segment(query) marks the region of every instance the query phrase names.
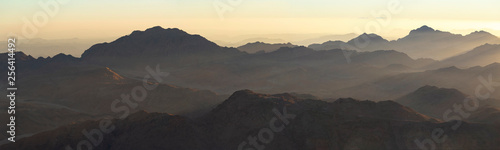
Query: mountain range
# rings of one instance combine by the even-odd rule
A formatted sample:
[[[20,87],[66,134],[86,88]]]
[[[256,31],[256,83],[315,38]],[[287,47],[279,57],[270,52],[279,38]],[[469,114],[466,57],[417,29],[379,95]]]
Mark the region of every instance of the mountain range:
[[[195,120],[180,116],[158,113],[151,113],[140,111],[122,120],[112,120],[113,130],[93,137],[99,144],[94,149],[196,149],[235,149],[256,146],[268,149],[420,149],[414,141],[424,137],[431,137],[431,129],[440,128],[444,129],[444,133],[449,134],[445,144],[437,144],[436,149],[489,149],[500,146],[495,140],[499,138],[498,125],[487,124],[463,123],[460,127],[460,132],[453,132],[450,128],[455,122],[442,122],[418,113],[411,109],[391,101],[375,102],[350,99],[339,99],[333,102],[326,102],[317,100],[301,99],[285,93],[272,95],[255,93],[248,90],[236,91],[226,100],[201,118]],[[68,146],[73,147],[83,140],[87,140],[79,131],[99,128],[99,121],[89,121],[82,123],[65,126],[5,145],[1,145],[1,149],[33,149],[39,147],[44,147],[52,149],[63,149]],[[257,140],[257,145],[250,143],[254,136]],[[269,128],[270,122],[275,123],[276,128]],[[279,120],[275,117],[279,114],[284,115]],[[265,133],[269,136],[261,136]]]
[[[476,88],[488,82],[499,81],[500,64],[495,63],[499,52],[498,45],[492,44],[498,39],[487,32],[477,32],[464,36],[441,31],[425,26],[410,32],[408,36],[391,42],[375,34],[363,34],[346,42],[334,41],[306,46],[284,44],[250,43],[236,48],[220,46],[199,35],[193,35],[176,28],[164,28],[157,26],[141,31],[134,31],[109,43],[100,43],[92,46],[79,57],[65,54],[35,58],[22,52],[16,52],[17,85],[22,91],[16,102],[26,114],[20,114],[18,134],[24,137],[17,142],[1,145],[0,149],[35,149],[41,147],[52,149],[64,149],[67,144],[73,146],[86,139],[81,130],[97,128],[102,120],[111,120],[116,128],[111,132],[103,135],[103,139],[94,149],[235,149],[251,135],[259,136],[269,125],[270,120],[276,120],[277,113],[290,113],[295,118],[282,122],[284,129],[272,134],[272,140],[263,145],[268,149],[419,149],[415,141],[430,137],[434,129],[441,128],[449,135],[448,142],[437,145],[437,149],[489,149],[498,147],[498,127],[500,93],[490,89],[490,98],[482,102],[480,108],[465,119],[458,132],[450,129],[456,122],[442,120],[443,108],[451,108],[457,103],[461,103],[470,95],[475,95]],[[156,86],[155,90],[147,91],[147,99],[135,105],[122,99],[135,88],[146,84]],[[162,81],[143,81],[144,77],[151,74],[147,68],[159,70],[168,74]],[[130,115],[123,119],[111,109],[116,101],[122,102],[120,106],[128,106]],[[0,71],[7,72],[7,63],[0,64]],[[415,57],[415,54],[431,56],[436,59]],[[0,81],[0,88],[6,89],[5,81]],[[0,59],[6,59],[8,54],[2,53]],[[363,40],[370,42],[362,48]],[[6,138],[8,134],[2,133],[0,138]],[[3,108],[9,104],[0,103]]]
[[[333,46],[330,41],[320,44],[324,46],[318,46],[318,44],[310,45],[318,50],[322,50],[326,47],[339,48],[337,47],[353,50],[365,51],[384,50],[394,50],[406,53],[413,58],[430,58],[438,60],[442,60],[451,57],[464,53],[487,43],[492,44],[500,44],[500,38],[484,31],[479,31],[473,32],[467,35],[453,34],[453,33],[437,30],[425,25],[417,29],[413,30],[406,36],[393,41],[389,41],[376,34],[367,34],[365,33],[347,42],[336,42]]]
[[[476,89],[479,86],[483,85],[479,78],[493,82],[500,81],[498,74],[500,74],[500,63],[495,63],[487,66],[481,67],[478,66],[464,69],[462,69],[455,67],[450,67],[418,72],[408,72],[399,74],[392,76],[388,76],[354,86],[345,88],[340,90],[334,91],[330,97],[340,97],[351,96],[360,99],[384,100],[389,99],[396,99],[408,93],[426,85],[431,85],[448,88],[453,88],[463,92],[468,95],[475,95]],[[500,93],[496,92],[491,92],[491,98],[500,98]]]
[[[237,49],[242,51],[250,53],[265,52],[270,52],[278,49],[282,47],[297,47],[297,45],[294,45],[290,43],[284,43],[270,44],[262,42],[257,42],[259,41],[252,43],[248,43],[244,45],[237,47]]]
[[[485,66],[490,64],[492,62],[496,62],[500,61],[498,58],[500,58],[500,45],[496,44],[486,44],[481,46],[477,47],[472,50],[462,54],[448,58],[442,61],[434,67],[445,66],[451,66],[451,65],[467,67],[481,66]]]

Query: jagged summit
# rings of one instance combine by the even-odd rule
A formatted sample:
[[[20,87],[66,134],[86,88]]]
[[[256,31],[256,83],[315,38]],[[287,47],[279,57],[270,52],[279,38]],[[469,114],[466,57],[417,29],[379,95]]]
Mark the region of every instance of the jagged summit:
[[[156,27],[149,28],[144,31],[135,30],[128,36],[150,35],[149,36],[153,35],[157,35],[161,34],[164,36],[186,36],[190,35],[186,32],[180,29],[176,28],[168,28],[166,29],[160,26],[154,26]]]
[[[63,63],[76,62],[78,61],[78,58],[74,57],[75,56],[64,54],[65,53],[60,53],[56,55],[50,59],[49,58],[48,56],[47,60],[48,58],[51,62],[59,62]]]
[[[429,32],[436,31],[436,30],[426,25],[423,25],[423,26],[417,29],[416,29],[412,31],[421,32]]]
[[[498,40],[494,40],[488,41],[488,43],[499,44],[498,37],[486,31],[482,30],[478,31],[476,31],[469,33],[471,34],[469,34],[465,36],[474,38],[491,39],[496,39]]]
[[[355,44],[355,42],[361,42],[369,40],[371,42],[389,42],[389,41],[380,36],[376,34],[371,33],[371,34],[364,33],[359,36],[353,39],[352,39],[346,43],[353,44]]]
[[[276,50],[282,47],[295,47],[298,45],[293,45],[293,44],[289,42],[287,43],[274,43],[274,44],[257,41],[256,42],[250,43],[237,47],[239,50],[250,53],[265,52],[271,52]]]
[[[492,35],[492,34],[486,31],[482,30],[478,31],[475,31],[469,34],[479,34]]]

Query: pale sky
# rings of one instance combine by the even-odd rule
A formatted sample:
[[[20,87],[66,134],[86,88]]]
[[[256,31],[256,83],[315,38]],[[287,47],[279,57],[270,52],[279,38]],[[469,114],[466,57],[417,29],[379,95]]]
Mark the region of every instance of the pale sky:
[[[49,6],[49,9],[59,8],[55,13],[46,12],[40,2],[52,2],[56,0],[37,0],[31,1],[1,0],[0,11],[1,27],[0,34],[7,38],[11,33],[26,38],[61,39],[70,38],[79,38],[84,39],[118,37],[129,34],[134,30],[143,30],[157,25],[167,28],[179,28],[193,34],[199,34],[213,40],[230,40],[235,36],[265,34],[340,34],[370,32],[374,32],[387,38],[392,39],[406,35],[410,30],[425,25],[438,29],[463,34],[467,34],[475,30],[485,30],[499,36],[500,32],[500,1],[496,0],[442,0],[438,1],[434,0],[139,0],[68,0],[63,4],[58,3],[58,7]],[[30,35],[22,34],[26,24],[23,20],[34,23],[33,16],[38,16],[39,27],[35,25],[37,32]],[[373,13],[389,12],[391,3],[399,3],[401,12],[389,13],[390,22],[384,17],[371,14]],[[230,10],[222,13],[222,20],[214,5]],[[379,21],[385,21],[382,25]],[[47,19],[42,18],[45,14]],[[47,20],[46,24],[42,20]],[[366,25],[371,27],[366,29]]]

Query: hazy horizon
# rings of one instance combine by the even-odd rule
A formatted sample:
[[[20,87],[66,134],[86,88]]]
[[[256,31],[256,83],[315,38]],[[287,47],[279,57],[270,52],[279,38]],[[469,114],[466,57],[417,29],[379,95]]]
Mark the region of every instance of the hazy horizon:
[[[430,0],[415,2],[406,0],[392,1],[376,1],[366,2],[358,0],[352,1],[325,1],[321,0],[307,1],[292,1],[274,0],[269,2],[257,1],[246,1],[242,0],[232,5],[225,1],[157,1],[153,0],[146,3],[128,1],[124,2],[108,1],[104,2],[100,1],[68,1],[57,7],[46,5],[56,13],[47,15],[47,22],[37,27],[38,32],[29,38],[56,39],[111,39],[126,35],[135,30],[142,30],[155,26],[161,26],[165,28],[178,28],[193,34],[199,34],[213,41],[222,41],[232,43],[238,42],[245,38],[255,38],[261,35],[283,35],[275,37],[284,41],[295,42],[285,35],[315,35],[319,36],[348,34],[375,33],[389,40],[394,40],[405,35],[411,30],[426,25],[441,30],[459,34],[467,34],[474,31],[483,30],[500,36],[500,22],[498,18],[500,10],[496,8],[500,2],[488,0],[470,2],[466,1],[445,1],[435,2]],[[14,34],[23,38],[22,32],[27,20],[33,24],[33,17],[37,15],[39,20],[43,19],[39,13],[44,12],[44,5],[33,1],[9,1],[0,7],[4,13],[0,14],[1,18],[10,21],[0,23],[5,28],[0,33],[8,36]],[[398,10],[387,15],[375,15],[392,9]],[[217,8],[229,10],[218,13]],[[382,24],[374,25],[375,22],[388,22]]]
[[[319,33],[303,34],[284,33],[282,34],[259,34],[237,35],[226,35],[227,39],[219,39],[215,37],[191,32],[177,27],[167,27],[156,25],[166,29],[169,28],[177,28],[190,34],[202,36],[215,43],[221,46],[228,47],[238,47],[248,43],[259,42],[274,44],[285,43],[289,43],[300,46],[304,46],[306,47],[312,44],[320,44],[329,41],[348,41],[360,35],[355,33],[337,34],[324,34]],[[27,42],[28,46],[21,44],[20,49],[25,49],[29,50],[23,52],[34,57],[51,57],[60,53],[72,55],[79,58],[82,53],[93,45],[101,43],[107,43],[112,42],[121,37],[128,35],[134,31],[143,31],[149,28],[155,27],[154,25],[143,29],[135,29],[121,35],[107,37],[82,39],[83,38],[73,38],[51,39],[38,38],[24,39],[20,38],[22,42]],[[390,41],[399,39],[407,36],[410,31],[427,25],[422,25],[408,30],[405,34],[398,37],[386,37],[381,34],[382,38],[386,39]],[[457,32],[444,30],[430,26],[432,28],[436,30],[458,34],[464,36],[476,31],[486,31],[484,30],[477,30],[462,34]],[[36,53],[31,49],[39,49]],[[496,43],[488,43],[492,45]],[[492,33],[494,36],[498,36]]]

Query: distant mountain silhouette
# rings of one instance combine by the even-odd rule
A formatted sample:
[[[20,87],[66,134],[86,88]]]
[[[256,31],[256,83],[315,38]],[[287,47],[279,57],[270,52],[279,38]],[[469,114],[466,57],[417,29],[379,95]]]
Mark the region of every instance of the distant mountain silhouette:
[[[436,32],[436,30],[426,25],[423,26],[417,29],[415,29],[411,31],[410,30],[410,35],[415,34],[423,33]]]
[[[162,70],[167,70],[172,75],[164,80],[165,84],[209,90],[223,94],[229,94],[233,91],[245,88],[254,88],[261,92],[295,92],[313,94],[322,98],[332,91],[370,81],[388,75],[393,75],[401,73],[402,69],[386,68],[390,65],[401,65],[406,66],[410,69],[419,68],[434,62],[433,60],[414,60],[404,53],[393,51],[360,52],[349,50],[315,50],[304,47],[282,47],[277,50],[270,52],[251,54],[234,49],[220,47],[200,36],[192,35],[178,29],[164,29],[160,27],[154,27],[143,31],[134,31],[131,35],[125,36],[113,42],[95,45],[84,53],[80,59],[76,59],[61,54],[54,58],[62,60],[75,61],[70,63],[54,63],[54,65],[46,65],[49,58],[33,59],[29,66],[39,66],[37,70],[45,70],[46,74],[69,68],[78,68],[82,66],[107,67],[125,77],[140,78],[148,73],[144,71],[144,67],[159,64]],[[214,53],[205,53],[211,51]]]
[[[321,44],[312,44],[307,47],[316,50],[331,50],[335,49],[350,50],[354,50],[357,48],[353,47],[352,47],[346,43],[342,41],[328,41]]]
[[[282,47],[295,47],[298,45],[294,45],[290,43],[272,44],[261,42],[256,42],[252,43],[248,43],[244,45],[237,47],[239,50],[250,53],[265,52],[270,52],[278,49]]]
[[[442,31],[433,29],[427,26],[424,26],[418,29],[413,30],[406,36],[396,41],[392,44],[395,49],[409,54],[410,56],[418,58],[419,57],[425,57],[437,59],[442,59],[453,56],[458,54],[463,53],[476,47],[488,43],[500,43],[500,39],[499,38],[488,33],[483,31],[479,32],[474,32],[465,36]]]
[[[389,41],[376,34],[371,34],[363,33],[363,34],[356,37],[352,39],[347,42],[339,41],[328,41],[324,43],[320,44],[312,44],[308,47],[317,50],[329,50],[334,49],[353,50],[357,50],[366,51],[364,50],[370,46],[369,49],[380,50],[391,50],[389,49],[385,49],[388,47]]]
[[[381,47],[387,47],[387,45],[389,42],[389,41],[376,34],[371,34],[363,33],[363,34],[347,42],[347,44],[357,47],[360,49],[364,49],[363,45],[370,46],[371,46],[372,49],[376,49],[376,46],[377,47],[383,48]],[[389,50],[387,49],[378,49],[376,50]],[[367,44],[369,45],[366,45]]]
[[[406,54],[395,51],[360,52],[349,50],[318,51],[304,47],[281,47],[274,51],[249,54],[233,48],[220,47],[204,38],[198,35],[191,35],[179,29],[164,29],[160,27],[155,27],[142,31],[136,31],[113,42],[94,45],[82,55],[81,62],[89,64],[94,64],[111,68],[125,76],[138,77],[144,76],[144,66],[160,64],[163,70],[170,70],[171,76],[163,82],[184,87],[190,87],[198,89],[205,89],[224,94],[228,94],[239,89],[248,88],[263,89],[258,92],[293,92],[313,94],[321,97],[329,91],[335,90],[347,86],[353,86],[362,82],[386,75],[399,73],[402,71],[386,68],[390,64],[398,64],[407,66],[411,69],[425,66],[434,62],[434,60],[426,59],[412,59]],[[387,41],[379,36],[365,34],[375,41]],[[258,45],[263,43],[253,43]],[[380,71],[381,67],[385,71]],[[318,91],[313,89],[323,90]]]
[[[492,75],[492,81],[500,81],[500,78],[494,74],[500,74],[500,63],[494,63],[483,67],[475,67],[464,69],[454,67],[449,67],[433,70],[424,71],[407,73],[403,73],[396,75],[383,77],[372,81],[335,91],[331,97],[340,97],[351,96],[360,99],[385,100],[386,99],[396,99],[427,85],[432,85],[440,87],[454,88],[467,94],[468,95],[475,95],[475,89],[480,83],[478,79],[479,75],[486,79],[490,75]],[[500,93],[496,92],[492,92],[491,98],[500,99]]]
[[[445,66],[449,66],[453,65],[465,67],[482,66],[483,66],[496,62],[500,62],[500,45],[496,45],[487,44],[480,46],[473,49],[472,50],[460,55],[455,56],[444,60],[435,65]]]
[[[500,38],[497,37],[485,31],[477,31],[464,36],[464,35],[455,34],[434,29],[425,25],[413,30],[406,36],[397,40],[392,41],[388,41],[375,34],[363,34],[347,42],[347,47],[344,43],[338,42],[334,46],[330,45],[329,47],[341,47],[338,45],[343,44],[342,48],[354,49],[351,47],[355,47],[355,50],[367,51],[382,50],[395,50],[406,53],[413,58],[430,58],[440,60],[460,54],[461,54],[474,48],[487,43],[494,44],[500,44]],[[330,44],[329,42],[324,44]]]
[[[326,41],[347,41],[358,36],[360,36],[359,35],[352,33],[348,33],[350,34],[332,35],[327,35],[314,38],[305,39],[305,40],[296,41],[292,41],[292,43],[300,45],[310,45],[316,43],[320,43]],[[325,50],[327,50],[326,48]]]

